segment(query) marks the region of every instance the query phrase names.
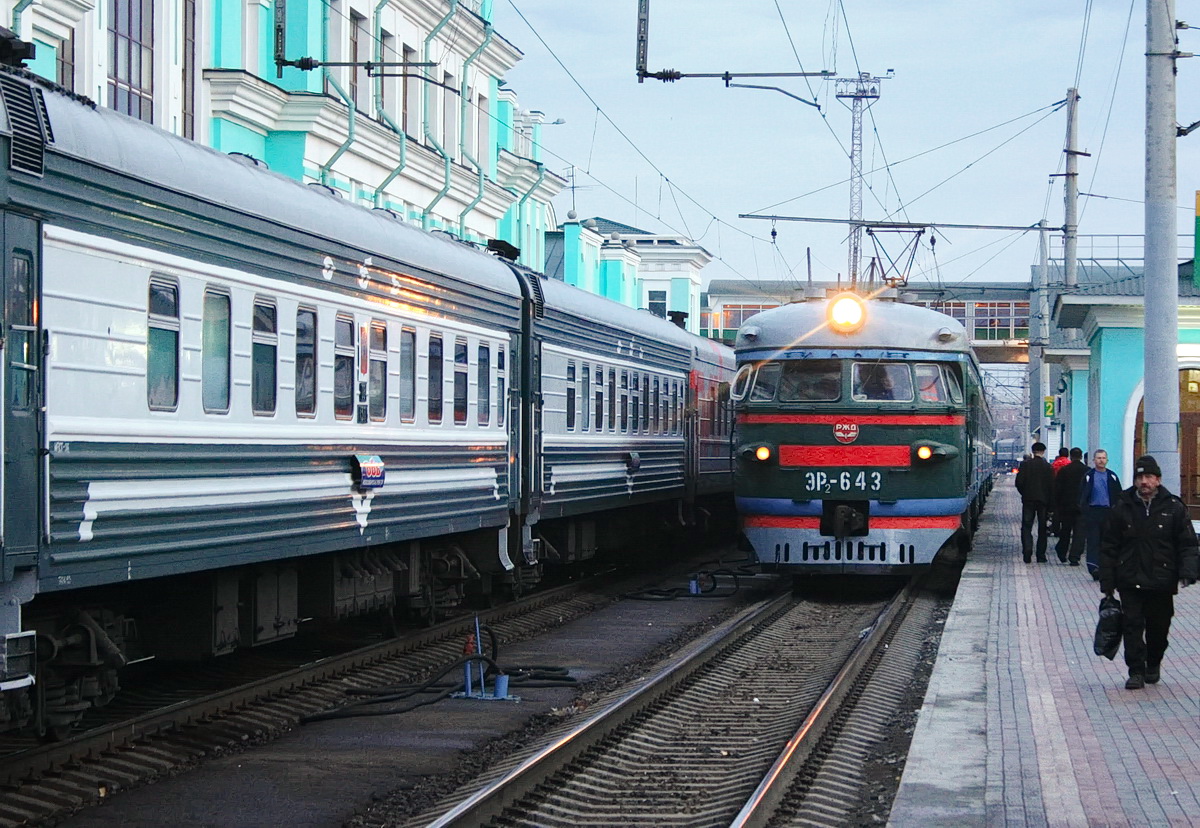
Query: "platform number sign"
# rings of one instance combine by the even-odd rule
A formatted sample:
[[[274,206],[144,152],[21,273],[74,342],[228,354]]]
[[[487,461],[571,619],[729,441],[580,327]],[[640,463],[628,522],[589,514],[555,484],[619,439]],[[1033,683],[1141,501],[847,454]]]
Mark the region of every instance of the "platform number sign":
[[[1055,396],[1044,396],[1044,417],[1054,417],[1056,412],[1055,400]]]

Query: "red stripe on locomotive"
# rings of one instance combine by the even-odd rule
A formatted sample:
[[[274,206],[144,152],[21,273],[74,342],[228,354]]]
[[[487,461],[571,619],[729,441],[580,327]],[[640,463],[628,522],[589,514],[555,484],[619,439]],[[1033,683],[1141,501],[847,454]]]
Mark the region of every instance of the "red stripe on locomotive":
[[[738,414],[737,421],[742,424],[785,424],[808,425],[834,425],[840,423],[864,425],[944,426],[963,426],[966,421],[965,415],[845,415],[805,414],[744,414]]]
[[[873,466],[906,467],[911,465],[911,447],[902,445],[810,446],[806,445],[781,445],[779,449],[779,462],[781,466],[831,467],[858,466]]]
[[[870,529],[957,529],[960,525],[960,516],[933,516],[911,517],[907,516],[887,517],[870,517]],[[821,518],[814,517],[746,516],[744,520],[744,526],[754,528],[797,529],[819,529]]]

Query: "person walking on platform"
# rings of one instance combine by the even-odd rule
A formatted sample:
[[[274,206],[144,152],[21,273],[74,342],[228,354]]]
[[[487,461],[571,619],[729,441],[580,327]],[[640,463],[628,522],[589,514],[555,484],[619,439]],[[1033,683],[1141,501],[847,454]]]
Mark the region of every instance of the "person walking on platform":
[[[1047,562],[1046,553],[1048,538],[1047,513],[1053,492],[1053,470],[1044,457],[1046,446],[1040,442],[1035,442],[1031,448],[1033,456],[1020,464],[1016,478],[1015,485],[1022,498],[1022,513],[1021,536],[1023,561],[1027,564],[1031,562],[1033,549],[1032,526],[1037,521],[1038,533],[1036,554],[1038,562]]]
[[[1119,590],[1122,607],[1123,641],[1129,676],[1124,688],[1139,689],[1159,681],[1161,663],[1166,650],[1173,611],[1173,598],[1180,585],[1186,587],[1195,583],[1200,571],[1197,540],[1186,504],[1161,485],[1161,471],[1153,456],[1144,455],[1135,462],[1134,486],[1122,492],[1112,507],[1103,536],[1100,560],[1100,589],[1107,597]]]
[[[1049,509],[1049,524],[1050,526],[1049,535],[1057,537],[1061,537],[1061,521],[1058,512],[1056,500],[1052,499]],[[1069,455],[1069,451],[1067,447],[1060,447],[1056,459],[1050,464],[1055,478],[1056,478],[1060,470],[1069,464],[1070,460]]]
[[[1054,476],[1054,508],[1058,526],[1058,538],[1056,550],[1060,562],[1067,563],[1073,539],[1080,517],[1080,493],[1082,481],[1088,470],[1082,461],[1083,451],[1078,447],[1070,449],[1069,456],[1070,462],[1059,470]],[[1069,561],[1072,566],[1079,566],[1078,556]]]
[[[1101,536],[1105,520],[1111,507],[1116,501],[1122,490],[1118,476],[1107,468],[1108,453],[1103,449],[1097,449],[1093,455],[1094,468],[1086,471],[1080,488],[1079,503],[1081,518],[1068,556],[1077,563],[1082,554],[1086,554],[1086,565],[1089,573],[1094,580],[1100,579],[1098,573]]]

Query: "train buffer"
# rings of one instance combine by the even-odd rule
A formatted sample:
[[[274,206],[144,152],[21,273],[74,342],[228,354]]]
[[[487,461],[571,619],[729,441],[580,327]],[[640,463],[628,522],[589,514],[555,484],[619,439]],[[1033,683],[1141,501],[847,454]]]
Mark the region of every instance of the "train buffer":
[[[1051,543],[1047,563],[1022,563],[1019,538],[1020,504],[1010,476],[998,477],[948,619],[889,822],[892,826],[1033,825],[1192,825],[1200,811],[1200,723],[1196,701],[1200,688],[1200,588],[1185,589],[1176,596],[1175,615],[1160,683],[1126,691],[1123,651],[1111,662],[1092,653],[1100,591],[1085,568],[1059,564]]]

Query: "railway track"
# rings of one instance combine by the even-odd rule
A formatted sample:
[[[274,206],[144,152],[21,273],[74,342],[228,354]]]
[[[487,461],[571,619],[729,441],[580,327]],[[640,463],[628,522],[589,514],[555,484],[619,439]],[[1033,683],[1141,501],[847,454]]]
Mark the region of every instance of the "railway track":
[[[890,599],[837,604],[783,596],[744,611],[645,678],[592,706],[598,711],[585,721],[552,733],[546,743],[489,772],[438,809],[407,820],[406,825],[458,826],[717,825],[828,825],[847,820],[863,788],[856,779],[872,745],[904,693],[925,640],[936,600],[912,583]]]
[[[148,689],[128,696],[117,707],[120,713],[58,742],[47,744],[16,740],[4,741],[0,764],[0,825],[38,824],[215,753],[270,737],[293,727],[301,717],[335,706],[344,699],[348,674],[365,684],[402,683],[433,672],[461,657],[464,638],[476,628],[474,615],[449,621],[396,638],[333,655],[318,656],[301,665],[281,670],[270,658],[258,666],[263,676],[201,675],[190,686]],[[501,643],[514,641],[588,613],[614,600],[615,593],[599,590],[594,579],[549,590],[494,609],[478,612],[479,622],[492,628]]]

